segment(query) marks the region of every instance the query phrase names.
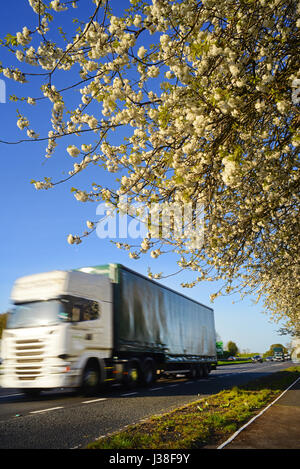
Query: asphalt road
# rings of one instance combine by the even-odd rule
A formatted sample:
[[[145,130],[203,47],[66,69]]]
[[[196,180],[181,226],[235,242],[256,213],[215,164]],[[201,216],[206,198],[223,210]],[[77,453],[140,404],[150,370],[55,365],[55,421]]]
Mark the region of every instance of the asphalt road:
[[[128,391],[120,387],[113,387],[101,395],[91,398],[84,398],[69,390],[62,390],[42,393],[40,397],[35,399],[30,399],[16,390],[0,388],[0,449],[69,449],[82,448],[99,437],[120,429],[153,415],[162,413],[198,399],[206,395],[213,394],[259,377],[291,366],[291,361],[280,363],[253,363],[241,365],[235,364],[220,367],[211,373],[208,378],[193,381],[183,378],[158,380],[151,388]]]

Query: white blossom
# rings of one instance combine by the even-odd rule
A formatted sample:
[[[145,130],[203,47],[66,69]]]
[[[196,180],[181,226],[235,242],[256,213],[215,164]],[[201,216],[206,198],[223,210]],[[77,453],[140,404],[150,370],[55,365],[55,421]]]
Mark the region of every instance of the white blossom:
[[[298,135],[300,88],[299,54],[294,34],[299,24],[300,2],[286,0],[232,1],[205,0],[151,1],[132,0],[128,11],[121,5],[116,16],[115,6],[104,1],[85,2],[95,10],[79,18],[80,26],[73,19],[70,3],[53,0],[47,5],[40,0],[28,0],[34,12],[34,21],[4,40],[23,70],[3,63],[2,76],[22,84],[35,78],[36,98],[20,98],[37,107],[50,104],[49,134],[31,128],[28,118],[18,113],[17,125],[30,139],[47,138],[46,157],[52,157],[65,136],[68,155],[82,158],[71,162],[65,178],[54,183],[49,179],[33,182],[36,189],[50,189],[84,171],[95,181],[90,190],[82,177],[82,187],[72,191],[77,201],[105,201],[111,210],[129,211],[132,216],[139,217],[143,209],[130,210],[119,199],[126,194],[130,208],[135,201],[149,209],[156,222],[137,250],[124,242],[116,245],[127,250],[132,260],[147,252],[154,259],[161,255],[163,244],[177,256],[179,268],[195,271],[195,278],[183,286],[192,287],[201,281],[214,279],[224,283],[222,292],[228,294],[235,284],[237,290],[261,298],[273,318],[287,318],[294,324],[299,323],[299,168]],[[200,228],[189,222],[184,235],[174,222],[161,222],[161,207],[166,203],[182,206],[201,203],[205,215],[203,219],[204,243],[197,244]],[[60,35],[54,34],[49,25],[63,14],[66,26]],[[103,187],[103,170],[116,177],[110,187]],[[80,236],[68,235],[69,244],[80,244]],[[87,221],[88,230],[94,231],[93,222]],[[45,111],[41,129],[47,124]],[[160,278],[160,274],[151,274],[153,278]]]
[[[74,145],[69,145],[67,148],[67,152],[68,152],[70,156],[75,157],[76,157],[80,154],[80,150]]]
[[[141,46],[139,49],[137,54],[140,59],[143,59],[147,51],[144,47],[145,46]]]
[[[87,226],[89,229],[93,229],[94,227],[94,223],[90,221],[87,221]]]

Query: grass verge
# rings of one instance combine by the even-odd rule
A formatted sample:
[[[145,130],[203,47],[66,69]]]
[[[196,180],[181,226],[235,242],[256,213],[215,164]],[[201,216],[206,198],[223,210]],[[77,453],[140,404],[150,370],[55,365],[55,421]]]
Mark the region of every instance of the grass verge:
[[[300,376],[300,366],[295,366],[248,383],[242,386],[222,391],[217,394],[205,397],[197,401],[162,415],[152,417],[142,422],[128,427],[124,430],[102,438],[88,445],[86,449],[198,449],[206,446],[216,447],[273,400]]]
[[[252,361],[251,359],[247,360],[242,360],[236,359],[238,360],[228,361],[219,361],[217,362],[217,366],[230,365],[234,365],[248,363],[252,363]]]

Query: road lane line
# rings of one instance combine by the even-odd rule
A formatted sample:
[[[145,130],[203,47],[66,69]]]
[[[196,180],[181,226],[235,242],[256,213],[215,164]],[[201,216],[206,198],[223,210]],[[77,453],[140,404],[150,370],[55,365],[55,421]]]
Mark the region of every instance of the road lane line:
[[[121,397],[125,397],[129,396],[136,395],[139,393],[137,392],[133,392],[129,393],[121,394]]]
[[[39,413],[47,412],[60,409],[62,409],[65,407],[55,407],[51,408],[45,409],[34,411],[29,412],[32,414]]]
[[[82,401],[83,404],[88,404],[96,402],[108,400],[105,398],[97,398],[99,399],[95,399],[86,401]]]

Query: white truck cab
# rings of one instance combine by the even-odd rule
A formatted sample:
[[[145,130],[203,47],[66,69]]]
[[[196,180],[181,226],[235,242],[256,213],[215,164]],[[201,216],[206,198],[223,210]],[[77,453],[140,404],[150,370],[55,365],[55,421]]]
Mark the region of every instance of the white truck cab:
[[[12,291],[11,298],[14,305],[9,314],[7,328],[3,331],[1,359],[3,360],[1,386],[8,388],[20,388],[31,394],[44,389],[67,387],[80,387],[86,380],[90,385],[97,370],[92,361],[97,359],[97,365],[104,369],[99,371],[105,374],[104,367],[105,359],[111,356],[113,347],[112,326],[112,291],[110,279],[103,275],[89,275],[76,271],[54,271],[20,278],[16,282]]]

